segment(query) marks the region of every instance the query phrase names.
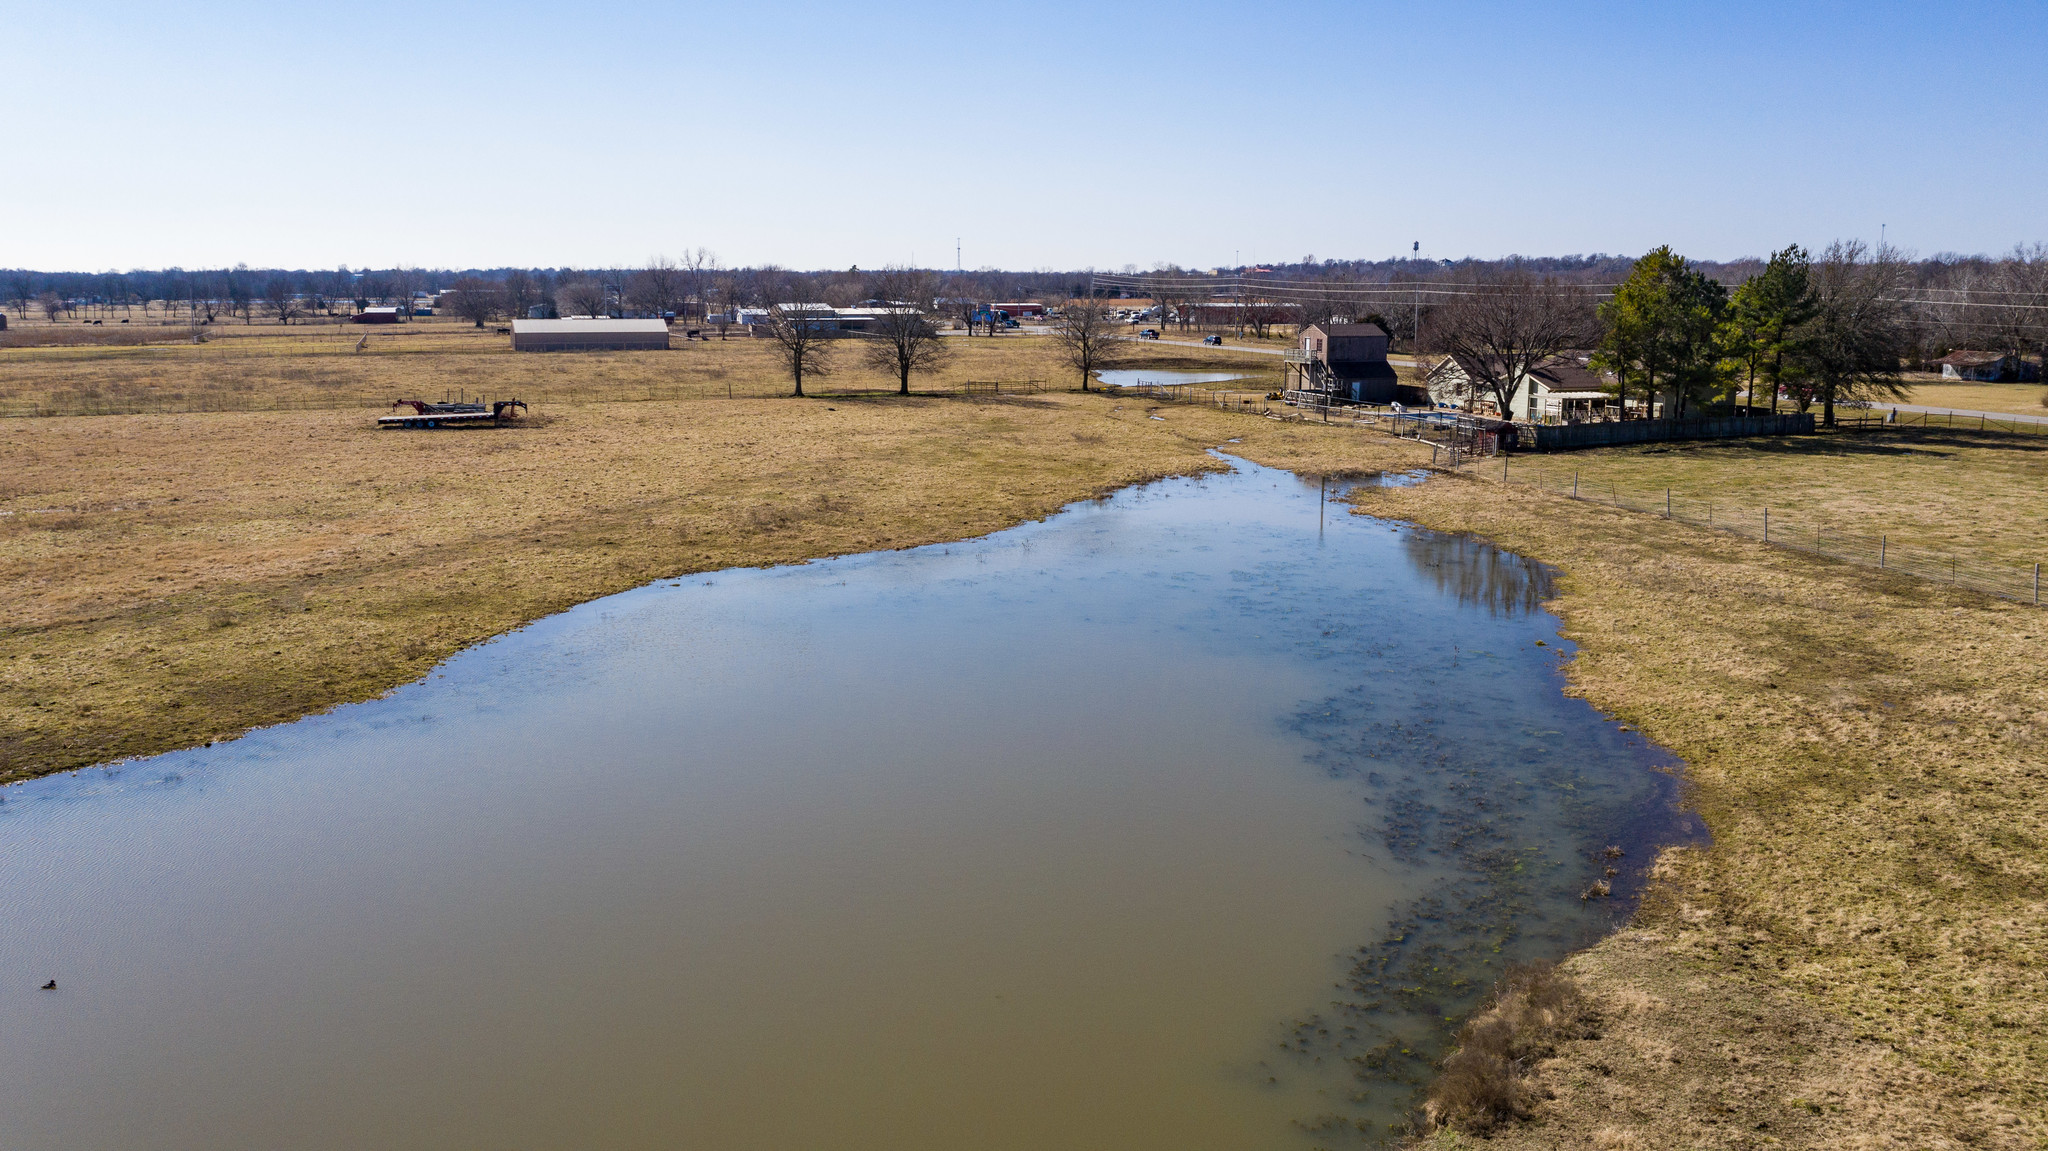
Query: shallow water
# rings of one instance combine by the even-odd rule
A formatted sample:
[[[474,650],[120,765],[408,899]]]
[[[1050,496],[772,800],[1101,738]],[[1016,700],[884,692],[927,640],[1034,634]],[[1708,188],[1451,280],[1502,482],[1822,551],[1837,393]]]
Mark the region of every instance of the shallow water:
[[[8,1149],[126,1147],[1305,1148],[1385,1131],[1447,1031],[1505,961],[1574,947],[1603,930],[1622,905],[1578,901],[1608,842],[1644,862],[1648,845],[1689,834],[1656,753],[1562,693],[1542,568],[1480,544],[1351,515],[1293,476],[1241,464],[1236,474],[1159,483],[969,543],[672,581],[590,603],[463,654],[391,696],[222,744],[10,787],[0,808],[0,1127]]]
[[[1106,369],[1096,372],[1101,384],[1108,387],[1129,386],[1141,383],[1162,384],[1185,384],[1218,383],[1246,379],[1245,372],[1210,372],[1155,369]]]

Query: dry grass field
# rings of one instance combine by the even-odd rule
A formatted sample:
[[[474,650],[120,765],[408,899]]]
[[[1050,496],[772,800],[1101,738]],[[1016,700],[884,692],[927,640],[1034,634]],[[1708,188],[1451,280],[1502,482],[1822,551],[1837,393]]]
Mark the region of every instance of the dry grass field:
[[[789,392],[768,340],[743,337],[687,342],[677,335],[669,352],[513,353],[508,337],[454,322],[425,320],[405,325],[216,326],[204,345],[0,347],[0,416],[384,408],[397,398],[438,398],[458,392],[557,404],[654,399],[767,398]],[[916,382],[918,388],[943,388],[972,380],[1042,380],[1058,388],[1078,386],[1079,379],[1057,362],[1046,338],[1008,334],[995,337],[947,337],[956,354],[944,369]],[[1242,355],[1221,359],[1214,351],[1133,345],[1124,350],[1133,366],[1216,368],[1217,364],[1278,379],[1279,363]],[[831,374],[807,382],[808,391],[893,390],[893,379],[859,368],[850,345],[836,357]]]
[[[1461,475],[1409,489],[1367,489],[1359,510],[1482,535],[1562,568],[1561,616],[1581,651],[1570,668],[1575,690],[1685,758],[1690,796],[1714,835],[1710,849],[1669,852],[1633,926],[1566,963],[1592,1002],[1598,1038],[1556,1041],[1528,1086],[1534,1120],[1495,1131],[1490,1147],[2041,1148],[2048,1133],[2048,803],[2047,617],[2042,610],[1763,546],[1749,539],[1614,510]],[[1607,464],[1617,475],[1658,460],[1619,454]],[[1750,450],[1756,467],[1785,467],[1770,450]],[[1722,448],[1714,465],[1739,470],[1746,464]],[[1445,1131],[1440,1146],[1471,1142]]]
[[[2048,438],[1936,428],[1753,440],[1658,444],[1515,458],[1509,475],[1569,488],[1575,474],[1583,492],[1598,498],[1613,490],[1655,501],[1668,489],[1674,500],[1695,514],[1710,504],[1715,518],[1755,529],[1766,506],[1779,529],[1822,527],[1874,537],[1887,534],[1895,545],[1976,557],[2018,568],[2048,561],[2048,510],[2039,497],[2048,487]]]
[[[790,401],[762,341],[691,344],[667,353],[515,356],[492,334],[424,323],[352,348],[362,329],[252,330],[192,346],[0,349],[0,407],[148,412],[0,421],[0,780],[186,745],[373,695],[416,676],[452,651],[575,603],[665,576],[980,535],[1135,481],[1215,467],[1211,446],[1311,474],[1414,468],[1428,452],[1374,433],[1069,391],[1045,342],[1025,336],[966,341],[933,388],[969,380],[1050,380],[1054,391],[1001,397],[880,395],[888,381],[850,368],[818,384],[843,394]],[[1597,1038],[1562,1041],[1536,1066],[1534,1116],[1493,1135],[1506,1147],[2042,1147],[2048,1134],[2048,846],[2048,616],[2029,608],[1461,474],[1414,487],[1360,491],[1359,510],[1482,535],[1559,567],[1574,689],[1683,756],[1712,847],[1672,853],[1633,927],[1567,962],[1597,1020]],[[1636,488],[1677,487],[1821,515],[1873,519],[2019,557],[2043,536],[2038,494],[2048,446],[1986,436],[1888,434],[1608,451],[1554,461]],[[533,417],[518,428],[434,433],[376,432],[375,407],[452,388],[531,400]],[[1148,367],[1243,367],[1246,356],[1144,349]]]
[[[2048,416],[2048,388],[2040,384],[1997,384],[1954,382],[1940,382],[1938,377],[1915,377],[1907,391],[1905,402],[1917,405],[1947,409],[1998,412],[2035,416]]]

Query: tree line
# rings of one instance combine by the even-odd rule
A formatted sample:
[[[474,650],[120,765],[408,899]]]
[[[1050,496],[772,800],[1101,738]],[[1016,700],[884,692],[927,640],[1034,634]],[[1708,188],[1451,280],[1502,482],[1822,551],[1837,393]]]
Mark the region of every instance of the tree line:
[[[1475,271],[1461,291],[1430,307],[1423,318],[1423,348],[1454,358],[1465,380],[1507,414],[1534,371],[1575,351],[1589,351],[1588,366],[1610,379],[1625,417],[1650,413],[1661,400],[1677,418],[1702,409],[1819,409],[1823,422],[1832,425],[1838,405],[1897,398],[1916,341],[1968,339],[1975,346],[2014,355],[2048,353],[2048,248],[2022,249],[1996,264],[1971,288],[1932,292],[1917,284],[1914,265],[1893,248],[1839,240],[1816,255],[1795,244],[1774,253],[1733,287],[1667,246],[1635,259],[1618,285],[1602,290],[1517,263]]]
[[[737,310],[796,300],[851,306],[880,293],[880,273],[853,268],[842,271],[798,271],[770,265],[725,268],[712,252],[699,248],[677,259],[658,255],[639,267],[440,269],[409,267],[328,270],[231,268],[87,273],[0,269],[1,302],[20,318],[35,316],[51,321],[121,317],[209,324],[232,321],[293,323],[313,319],[344,319],[374,306],[409,310],[422,293],[432,293],[463,318],[479,324],[505,317],[585,315],[675,314],[679,319],[710,323]],[[980,271],[931,272],[950,317],[970,326],[998,301],[1050,299],[1087,292],[1088,273]]]

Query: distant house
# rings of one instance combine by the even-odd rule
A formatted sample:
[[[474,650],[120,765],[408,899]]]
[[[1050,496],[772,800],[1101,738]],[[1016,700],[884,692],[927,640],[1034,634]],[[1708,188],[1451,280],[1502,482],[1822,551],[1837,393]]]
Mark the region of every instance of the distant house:
[[[535,352],[598,350],[665,350],[669,348],[669,326],[661,319],[586,318],[565,319],[515,319],[512,323],[512,343],[514,351]]]
[[[2021,357],[1983,351],[1955,351],[1937,361],[1943,378],[1979,382],[2028,383],[2037,381],[2040,376],[2039,366]]]
[[[1387,361],[1389,335],[1375,324],[1330,324],[1305,326],[1298,335],[1296,346],[1285,353],[1288,390],[1307,391],[1356,402],[1385,403],[1398,399],[1399,378]]]
[[[1429,370],[1426,377],[1431,402],[1438,406],[1538,423],[1566,422],[1606,418],[1617,401],[1608,389],[1611,383],[1591,370],[1583,353],[1551,360],[1522,378],[1516,392],[1511,413],[1500,413],[1491,389],[1476,381],[1477,374],[1460,357],[1446,357]],[[1664,414],[1664,397],[1659,396],[1647,414],[1653,417]],[[1630,409],[1642,415],[1643,399],[1632,395],[1629,400]]]
[[[352,317],[353,322],[361,324],[395,324],[400,321],[401,309],[397,307],[371,307],[362,309],[356,316]]]
[[[1010,302],[991,304],[993,310],[1005,313],[1013,319],[1027,317],[1042,316],[1047,312],[1044,304],[1033,302]]]

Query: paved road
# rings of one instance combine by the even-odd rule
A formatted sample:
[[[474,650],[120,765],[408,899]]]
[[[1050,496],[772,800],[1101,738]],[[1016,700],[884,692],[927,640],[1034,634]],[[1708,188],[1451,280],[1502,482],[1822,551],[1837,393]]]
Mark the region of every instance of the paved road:
[[[1218,348],[1222,350],[1279,356],[1289,349],[1228,344],[1218,345],[1205,345],[1197,341],[1175,340],[1162,338],[1157,340],[1143,339],[1133,336],[1117,337],[1117,338],[1146,343],[1200,348],[1205,347]],[[1412,367],[1416,364],[1412,359],[1389,356],[1388,363],[1398,366]]]
[[[2043,424],[2048,424],[2048,415],[2029,415],[2004,412],[1963,409],[1907,404],[1874,403],[1867,410],[1869,414],[1883,414],[1893,408],[1902,413],[1924,413],[1938,415],[1951,415],[1964,419],[1984,419]]]

